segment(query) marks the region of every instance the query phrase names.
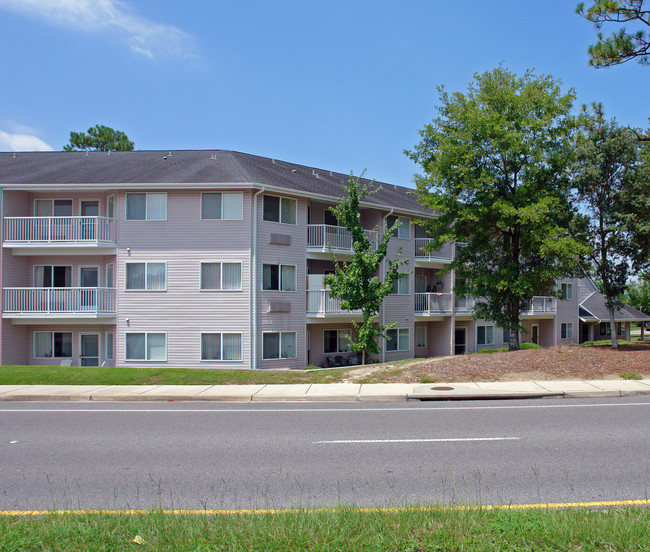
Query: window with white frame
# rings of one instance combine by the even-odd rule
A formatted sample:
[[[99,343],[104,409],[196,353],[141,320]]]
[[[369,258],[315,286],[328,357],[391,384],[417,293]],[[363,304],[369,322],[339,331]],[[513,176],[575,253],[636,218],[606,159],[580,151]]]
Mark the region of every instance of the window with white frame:
[[[166,263],[154,262],[127,262],[125,266],[125,290],[164,291],[166,288]]]
[[[394,229],[392,232],[393,236],[398,238],[409,239],[410,235],[410,219],[407,217],[400,217],[392,215],[387,218],[387,229],[390,230],[395,223],[398,222],[400,223],[399,227]]]
[[[72,279],[72,266],[61,266],[37,265],[33,267],[33,285],[37,288],[64,288],[71,287]]]
[[[241,333],[201,333],[201,360],[220,360],[229,361],[227,360],[240,361],[242,358],[242,337]]]
[[[241,268],[241,263],[201,262],[200,285],[200,290],[219,290],[226,291],[242,289]]]
[[[296,225],[297,200],[284,197],[265,195],[263,197],[263,221],[278,222],[285,224]]]
[[[292,265],[263,264],[262,285],[262,290],[296,291],[296,267]]]
[[[125,333],[126,342],[125,355],[126,360],[137,360],[162,361],[166,360],[166,333],[137,333]]]
[[[105,337],[105,351],[106,351],[105,355],[107,359],[114,360],[114,332],[106,332]]]
[[[573,324],[571,323],[562,323],[561,326],[561,338],[564,339],[572,339],[573,337]]]
[[[201,219],[208,220],[243,220],[243,192],[205,192],[201,194]]]
[[[296,332],[265,332],[263,335],[263,359],[281,359],[296,358]]]
[[[72,332],[60,332],[36,331],[34,334],[34,358],[72,358]]]
[[[494,343],[494,326],[486,326],[480,325],[482,326],[477,326],[477,345],[486,345]]]
[[[387,330],[387,336],[389,339],[386,344],[386,351],[404,351],[410,349],[410,342],[409,344],[410,337],[408,328],[396,328]]]
[[[351,351],[350,344],[351,330],[347,329],[343,329],[339,330],[324,330],[323,336],[324,342],[324,353],[346,353]]]
[[[167,219],[167,193],[153,192],[147,193],[126,193],[126,220],[163,221]]]
[[[114,286],[114,263],[110,263],[106,265],[106,279],[105,284],[107,288],[113,288]]]
[[[415,329],[416,348],[422,348],[426,347],[426,326],[417,326]]]
[[[561,295],[562,299],[567,300],[571,300],[573,295],[573,284],[568,283],[564,283],[562,284],[561,285]]]
[[[71,199],[36,199],[34,203],[34,216],[40,217],[47,216],[72,216],[72,205],[73,203]]]
[[[390,294],[404,295],[408,295],[410,292],[409,277],[409,273],[402,273],[393,282],[393,288]]]

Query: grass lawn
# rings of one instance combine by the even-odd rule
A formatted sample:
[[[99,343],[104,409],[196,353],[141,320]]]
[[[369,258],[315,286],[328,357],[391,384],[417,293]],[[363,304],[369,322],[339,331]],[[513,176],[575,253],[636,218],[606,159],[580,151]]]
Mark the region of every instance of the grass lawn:
[[[428,552],[433,551],[494,552],[499,551],[650,551],[650,509],[629,509],[603,511],[579,510],[490,511],[483,510],[453,511],[438,509],[366,512],[350,509],[311,512],[299,511],[278,514],[196,515],[179,514],[173,515],[156,512],[131,515],[117,514],[44,515],[40,517],[0,517],[0,550],[5,552],[138,551],[174,552],[251,551],[374,551]]]
[[[336,369],[320,371],[289,371],[198,369],[158,368],[100,367],[24,366],[0,366],[0,385],[159,385],[267,384],[322,383],[330,383],[339,382],[346,369]]]

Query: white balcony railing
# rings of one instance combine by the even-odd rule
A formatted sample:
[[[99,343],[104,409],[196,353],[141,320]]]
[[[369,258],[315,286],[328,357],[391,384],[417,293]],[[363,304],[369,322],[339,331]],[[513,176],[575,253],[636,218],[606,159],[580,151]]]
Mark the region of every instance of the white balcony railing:
[[[337,226],[321,224],[309,224],[307,227],[307,247],[320,249],[328,252],[330,247],[333,251],[353,251],[353,241],[351,233],[347,228]],[[365,234],[369,239],[373,248],[376,249],[377,241],[377,232],[369,230],[365,230]]]
[[[531,301],[527,301],[522,311],[522,315],[545,314],[551,314],[556,313],[556,304],[557,306],[556,298],[548,296],[534,296]]]
[[[451,293],[415,293],[415,312],[418,314],[431,314],[452,313],[452,308]]]
[[[52,217],[4,217],[4,223],[3,234],[5,243],[27,244],[78,243],[85,244],[116,243],[115,219],[95,216],[54,216]]]
[[[362,314],[360,310],[351,311],[345,310],[341,308],[341,300],[337,298],[332,297],[329,290],[316,290],[312,291],[307,291],[307,314],[310,315],[329,314],[350,315],[357,315]]]
[[[455,297],[455,312],[458,314],[469,314],[473,313],[474,308],[475,304],[475,299],[472,297]]]
[[[98,288],[83,287],[79,288],[3,288],[3,313],[24,314],[86,314],[115,313],[115,304],[116,290],[112,288]]]
[[[430,238],[415,238],[415,257],[421,259],[441,260],[451,262],[453,257],[452,252],[452,243],[444,243],[438,250],[430,251],[427,248],[434,240]]]

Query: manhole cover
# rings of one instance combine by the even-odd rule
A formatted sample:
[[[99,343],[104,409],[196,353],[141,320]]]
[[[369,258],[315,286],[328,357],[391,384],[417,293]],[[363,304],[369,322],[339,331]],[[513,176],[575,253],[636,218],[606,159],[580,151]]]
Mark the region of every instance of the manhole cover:
[[[437,391],[450,391],[454,389],[453,387],[445,386],[436,386],[438,387],[433,387],[430,389]]]

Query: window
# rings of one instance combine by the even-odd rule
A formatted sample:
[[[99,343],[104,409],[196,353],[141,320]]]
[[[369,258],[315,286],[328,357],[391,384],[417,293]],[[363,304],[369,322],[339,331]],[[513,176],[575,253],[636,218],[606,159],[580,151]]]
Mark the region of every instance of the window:
[[[572,323],[562,323],[561,326],[561,338],[564,339],[572,339],[573,335],[572,327]]]
[[[242,359],[242,338],[240,333],[201,333],[201,360],[233,360],[238,361]]]
[[[106,344],[105,348],[106,354],[106,359],[114,359],[114,332],[106,332],[105,336]]]
[[[296,358],[296,332],[268,332],[263,334],[263,359],[275,359]]]
[[[341,330],[324,330],[324,353],[346,353],[351,351],[349,343],[351,336],[351,331],[348,329]]]
[[[296,225],[296,218],[297,204],[296,200],[282,197],[263,195],[263,220],[266,221],[277,222]]]
[[[617,335],[621,335],[623,334],[622,323],[620,322],[618,323],[617,324]]]
[[[568,300],[572,299],[573,284],[569,284],[563,283],[561,286],[561,298],[565,300]]]
[[[486,345],[494,343],[494,326],[477,326],[477,345]]]
[[[115,196],[111,195],[107,197],[106,208],[106,214],[107,218],[111,219],[114,218],[114,206]]]
[[[399,275],[397,279],[393,281],[393,288],[390,294],[407,295],[410,293],[409,284],[409,273],[404,273]]]
[[[162,361],[166,360],[166,335],[163,333],[126,333],[126,360],[139,360]]]
[[[72,216],[72,200],[50,199],[35,199],[34,212],[36,217],[51,216]]]
[[[421,348],[426,347],[426,326],[417,326],[415,329],[416,347]]]
[[[283,265],[263,264],[263,275],[262,290],[296,291],[296,267],[291,265]]]
[[[71,287],[72,266],[48,266],[36,265],[33,270],[33,275],[34,287],[39,288],[66,288]]]
[[[409,239],[410,225],[410,219],[407,217],[399,217],[392,215],[387,218],[387,229],[390,230],[397,220],[401,223],[399,227],[393,230],[392,236],[399,238]]]
[[[386,351],[402,351],[409,350],[410,346],[409,341],[409,329],[390,329],[387,331],[387,335],[390,339],[386,344]]]
[[[34,358],[72,358],[72,332],[48,332],[38,331],[34,333]]]
[[[166,289],[166,267],[165,263],[144,262],[146,263],[126,263],[126,267],[125,290],[136,290],[159,291]]]
[[[201,263],[200,290],[242,290],[241,277],[241,263]]]
[[[611,334],[610,326],[608,322],[601,322],[600,325],[600,335],[603,336],[610,336]]]
[[[126,220],[136,220],[159,221],[167,219],[167,193],[126,193]]]
[[[506,328],[503,328],[503,335],[502,342],[505,343],[509,343],[510,339],[510,330]]]
[[[109,288],[113,288],[114,286],[114,265],[115,264],[111,263],[106,265],[106,287]]]
[[[201,194],[201,219],[243,220],[243,192],[207,192]]]

